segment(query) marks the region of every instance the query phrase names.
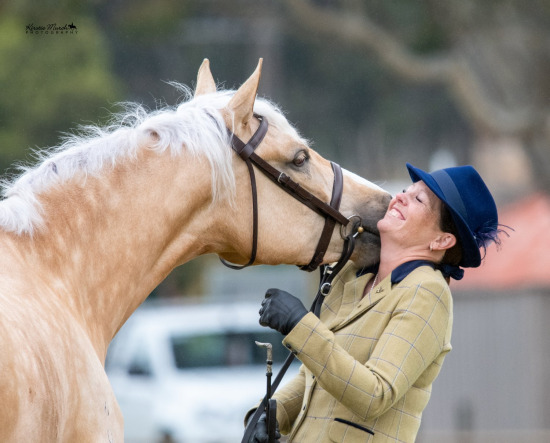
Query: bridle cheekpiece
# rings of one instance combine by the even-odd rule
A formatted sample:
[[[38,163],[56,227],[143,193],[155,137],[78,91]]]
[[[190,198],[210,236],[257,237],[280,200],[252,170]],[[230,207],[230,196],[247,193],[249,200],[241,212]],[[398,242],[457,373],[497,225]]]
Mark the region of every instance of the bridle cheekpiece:
[[[241,157],[248,167],[251,185],[253,210],[253,234],[251,255],[249,261],[244,265],[235,265],[221,259],[222,263],[230,268],[239,270],[252,265],[256,258],[258,242],[258,211],[256,181],[253,165],[284,191],[325,218],[325,223],[315,252],[309,264],[299,267],[303,270],[313,271],[321,264],[328,247],[336,223],[340,223],[342,236],[344,236],[345,228],[350,222],[351,218],[360,219],[352,224],[355,230],[349,234],[355,236],[362,232],[361,219],[356,215],[352,215],[349,219],[339,212],[343,189],[343,177],[341,168],[337,163],[331,162],[334,175],[334,180],[331,201],[327,204],[305,189],[286,174],[272,166],[255,153],[255,149],[260,145],[268,130],[268,120],[262,116],[254,114],[261,124],[246,144],[230,131],[232,149]]]

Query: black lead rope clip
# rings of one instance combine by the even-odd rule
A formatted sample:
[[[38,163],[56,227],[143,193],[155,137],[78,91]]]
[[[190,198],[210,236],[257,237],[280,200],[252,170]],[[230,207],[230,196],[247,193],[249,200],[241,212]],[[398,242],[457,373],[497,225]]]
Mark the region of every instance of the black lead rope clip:
[[[321,280],[319,290],[320,293],[324,296],[328,295],[331,289],[332,285],[332,281],[331,276],[333,272],[333,267],[329,265],[322,265],[323,268],[321,274]]]
[[[327,283],[329,282],[322,284],[321,288],[320,289],[321,294],[324,296],[328,295],[328,294],[330,291],[332,286],[331,283]]]

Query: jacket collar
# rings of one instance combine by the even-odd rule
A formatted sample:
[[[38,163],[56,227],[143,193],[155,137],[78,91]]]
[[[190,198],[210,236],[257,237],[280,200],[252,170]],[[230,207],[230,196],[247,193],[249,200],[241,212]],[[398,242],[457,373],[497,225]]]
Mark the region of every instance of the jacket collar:
[[[435,265],[431,262],[426,260],[414,260],[400,265],[393,270],[390,278],[387,277],[379,283],[354,306],[350,306],[348,310],[340,311],[338,316],[328,323],[329,327],[334,330],[339,329],[354,320],[364,312],[370,309],[389,293],[390,293],[393,285],[400,282],[416,268],[427,265],[435,269]],[[362,290],[367,280],[358,278],[369,274],[376,275],[378,271],[378,263],[376,265],[361,269],[356,274],[356,279],[347,283],[348,288],[345,287],[343,297],[347,299],[348,303],[352,300],[358,285]]]
[[[411,260],[413,261],[406,262],[398,266],[392,271],[391,276],[391,283],[392,285],[400,282],[409,274],[415,269],[421,266],[429,266],[435,269],[436,265],[432,262],[428,260]],[[357,272],[356,277],[370,273],[375,274],[378,272],[379,264],[378,262],[377,264],[367,267],[362,268]]]

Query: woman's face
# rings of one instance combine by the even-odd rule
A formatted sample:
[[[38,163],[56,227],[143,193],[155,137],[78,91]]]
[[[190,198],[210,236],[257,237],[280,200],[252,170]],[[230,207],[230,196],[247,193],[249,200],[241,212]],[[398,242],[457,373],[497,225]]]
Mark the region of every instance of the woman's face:
[[[384,218],[377,223],[382,239],[386,236],[390,236],[404,247],[415,246],[429,247],[430,242],[441,233],[440,225],[441,201],[422,181],[418,181],[392,199]]]

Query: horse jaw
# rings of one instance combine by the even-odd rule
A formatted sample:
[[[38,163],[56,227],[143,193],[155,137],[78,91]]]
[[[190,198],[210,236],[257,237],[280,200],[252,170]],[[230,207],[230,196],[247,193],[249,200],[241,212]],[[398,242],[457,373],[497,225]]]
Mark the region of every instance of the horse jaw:
[[[240,132],[239,129],[243,129],[247,127],[249,122],[253,117],[253,110],[260,79],[263,60],[261,57],[254,72],[238,90],[229,102],[227,107],[230,116],[233,115],[233,125],[228,125],[229,128],[233,127],[235,133]]]
[[[197,77],[197,83],[194,96],[197,97],[197,96],[216,92],[216,85],[210,69],[209,59],[204,59],[199,69]]]

